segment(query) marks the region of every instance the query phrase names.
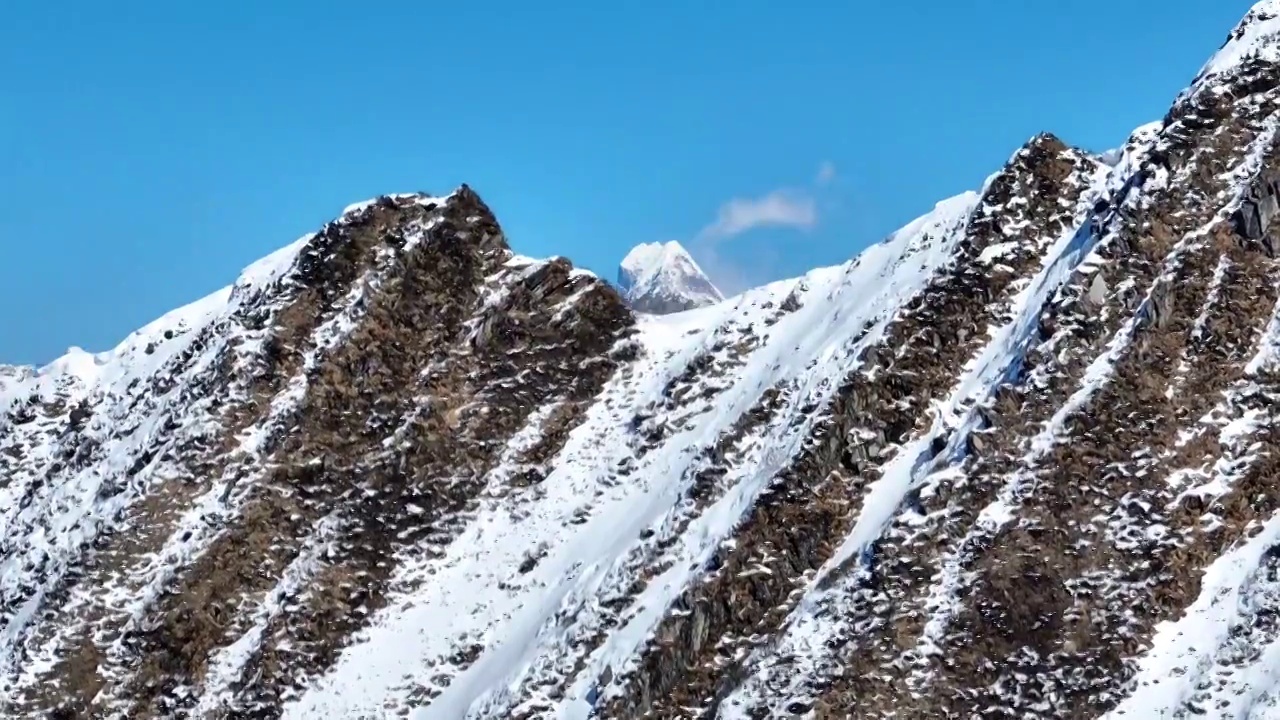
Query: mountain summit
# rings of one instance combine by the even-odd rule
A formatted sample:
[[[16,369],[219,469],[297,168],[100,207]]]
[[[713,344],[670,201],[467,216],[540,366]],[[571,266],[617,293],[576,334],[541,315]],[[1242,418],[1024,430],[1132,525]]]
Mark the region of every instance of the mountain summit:
[[[548,720],[930,718],[1160,719],[1280,717],[1280,67],[1267,0],[1159,121],[1138,128],[1107,161],[1044,133],[1027,140],[981,188],[953,196],[848,262],[754,289],[691,313],[636,313],[613,286],[559,258],[539,262],[513,253],[491,209],[466,185],[445,196],[397,194],[352,206],[333,221],[246,269],[231,286],[158,319],[102,354],[74,350],[46,367],[0,369],[0,716],[7,718]],[[668,245],[635,256],[628,288],[662,286]]]
[[[618,271],[618,285],[629,305],[637,312],[656,314],[672,313],[713,304],[722,300],[723,296],[681,244],[675,241],[663,243],[646,243],[634,247],[623,260]]]

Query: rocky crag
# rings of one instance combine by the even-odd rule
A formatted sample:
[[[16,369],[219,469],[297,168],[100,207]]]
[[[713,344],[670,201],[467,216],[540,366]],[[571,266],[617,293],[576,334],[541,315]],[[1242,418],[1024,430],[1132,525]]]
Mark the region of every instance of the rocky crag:
[[[1048,135],[1035,136],[977,191],[953,197],[850,262],[674,315],[635,314],[614,287],[561,261],[514,256],[489,208],[466,186],[445,197],[398,194],[350,208],[327,226],[249,268],[232,287],[163,317],[104,354],[75,351],[44,368],[0,368],[0,713],[32,718],[1280,718],[1280,268],[1276,194],[1280,187],[1280,0],[1254,7],[1161,121],[1140,128],[1105,161]]]

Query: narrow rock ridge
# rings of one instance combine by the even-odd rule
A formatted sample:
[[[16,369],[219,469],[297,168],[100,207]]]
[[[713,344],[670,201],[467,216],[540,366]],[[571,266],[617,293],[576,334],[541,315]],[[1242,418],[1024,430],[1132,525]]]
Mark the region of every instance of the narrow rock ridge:
[[[429,720],[639,718],[1279,718],[1280,500],[1280,160],[1280,63],[1275,0],[1258,3],[1161,121],[1137,128],[1121,149],[1099,157],[1044,133],[1028,140],[979,190],[952,197],[849,262],[669,315],[632,307],[614,287],[560,259],[538,261],[513,254],[489,208],[466,186],[443,198],[409,193],[370,200],[246,270],[232,286],[163,317],[104,354],[75,350],[44,368],[0,368],[0,715],[17,718],[425,718]]]

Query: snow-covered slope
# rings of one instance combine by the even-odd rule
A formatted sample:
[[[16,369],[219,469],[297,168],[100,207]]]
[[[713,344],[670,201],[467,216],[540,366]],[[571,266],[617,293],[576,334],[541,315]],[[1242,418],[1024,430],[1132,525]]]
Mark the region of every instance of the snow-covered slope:
[[[250,268],[229,288],[162,318],[102,355],[76,350],[45,368],[0,368],[0,714],[21,718],[971,718],[1280,718],[1280,590],[1280,263],[1276,235],[1280,69],[1265,38],[1247,52],[1221,54],[1158,122],[1141,127],[1106,161],[1045,134],[1034,137],[978,190],[953,197],[849,262],[671,316],[632,312],[612,286],[560,259],[540,262],[512,254],[490,210],[466,186],[443,198],[399,194],[356,205],[330,224]],[[1232,37],[1269,37],[1267,2]]]
[[[711,305],[722,300],[723,296],[685,249],[676,240],[663,243],[648,243],[639,245],[632,249],[620,264],[617,281],[624,298],[636,312],[652,314],[666,314]]]

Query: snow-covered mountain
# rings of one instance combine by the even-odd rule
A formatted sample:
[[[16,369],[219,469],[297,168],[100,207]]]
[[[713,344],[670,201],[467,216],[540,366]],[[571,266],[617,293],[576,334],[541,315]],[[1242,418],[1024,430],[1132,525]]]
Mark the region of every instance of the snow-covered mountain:
[[[624,298],[630,307],[637,312],[653,314],[667,314],[714,304],[723,300],[723,296],[681,244],[675,241],[663,243],[648,243],[639,245],[632,249],[621,263],[618,271],[617,282]]]
[[[1048,135],[1035,136],[978,190],[954,196],[851,261],[672,316],[632,312],[612,286],[560,259],[537,261],[512,254],[490,209],[466,186],[446,196],[394,195],[363,204],[246,270],[232,286],[157,320],[103,354],[75,351],[45,367],[0,372],[0,715],[18,718],[1080,718],[1280,718],[1280,262],[1274,224],[1280,183],[1280,0],[1257,6],[1161,121],[1136,129],[1113,165]]]

